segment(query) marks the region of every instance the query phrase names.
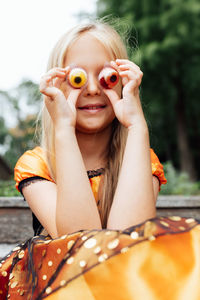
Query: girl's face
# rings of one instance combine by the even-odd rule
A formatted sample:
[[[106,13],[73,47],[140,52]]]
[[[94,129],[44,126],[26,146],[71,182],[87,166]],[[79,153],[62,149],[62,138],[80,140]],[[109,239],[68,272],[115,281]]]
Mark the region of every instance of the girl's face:
[[[113,59],[102,44],[89,33],[85,33],[80,36],[80,38],[72,44],[69,48],[67,52],[65,63],[65,67],[69,65],[73,65],[77,67],[83,68],[87,73],[88,78],[86,86],[84,86],[76,104],[77,110],[77,116],[76,129],[81,132],[90,133],[99,132],[106,128],[111,124],[115,117],[115,115],[110,101],[103,91],[101,84],[99,83],[98,76],[100,72],[104,67],[106,63],[108,63]],[[120,82],[114,87],[114,88],[120,96],[122,87]],[[68,84],[66,84],[64,90],[66,97],[69,93],[71,88]],[[83,109],[83,107],[90,105],[92,109]],[[96,107],[101,107],[97,109],[93,109]]]

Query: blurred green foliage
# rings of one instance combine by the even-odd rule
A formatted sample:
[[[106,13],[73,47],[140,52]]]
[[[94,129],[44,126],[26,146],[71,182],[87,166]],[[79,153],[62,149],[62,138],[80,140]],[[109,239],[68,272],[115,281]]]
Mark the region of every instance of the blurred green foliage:
[[[4,197],[21,196],[21,195],[17,190],[15,187],[15,183],[14,180],[9,180],[11,181],[0,181],[0,197],[4,196]]]
[[[166,185],[162,185],[161,188],[160,194],[163,195],[200,195],[200,182],[191,182],[187,173],[178,172],[174,167],[172,163],[170,161],[163,164],[164,168],[165,176],[167,179],[167,183]]]
[[[199,0],[112,0],[97,0],[97,15],[100,17],[110,16],[108,18],[113,24],[112,17],[117,17],[116,21],[117,27],[125,28],[122,38],[127,40],[128,44],[128,50],[130,59],[140,66],[144,74],[141,89],[141,99],[147,122],[149,126],[151,141],[151,145],[155,150],[162,162],[167,161],[172,161],[174,166],[178,169],[187,172],[192,179],[200,179],[200,162],[199,158],[200,140],[200,124],[199,120],[200,112],[200,104],[199,100],[200,88],[200,29],[200,4]]]
[[[38,88],[37,84],[29,80],[21,81],[21,84],[15,88],[9,91],[0,91],[0,100],[4,105],[5,109],[10,110],[10,115],[15,121],[16,125],[12,127],[6,125],[6,116],[3,114],[0,118],[0,144],[6,149],[3,157],[12,169],[14,167],[17,160],[26,150],[31,149],[35,146],[37,142],[35,136],[35,132],[37,115],[40,109],[41,103],[41,95]]]

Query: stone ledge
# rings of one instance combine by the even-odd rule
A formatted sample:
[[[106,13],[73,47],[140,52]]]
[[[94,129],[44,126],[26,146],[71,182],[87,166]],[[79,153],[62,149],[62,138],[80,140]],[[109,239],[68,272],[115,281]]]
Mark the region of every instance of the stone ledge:
[[[159,196],[157,202],[156,207],[159,208],[185,208],[194,208],[194,207],[198,208],[199,207],[200,209],[200,195],[196,196],[191,196],[173,195],[161,195],[163,196]]]
[[[200,207],[200,195],[196,196],[168,195],[160,195],[158,198],[156,207],[159,208],[184,208],[182,207],[188,208],[192,208],[196,207],[196,208]],[[3,208],[10,207],[15,208],[28,208],[27,202],[23,200],[25,199],[22,197],[0,197],[0,209]]]
[[[24,201],[23,197],[0,197],[0,243],[4,243],[6,244],[13,243],[18,243],[23,241],[33,236],[32,221],[32,214],[30,209],[26,201]],[[200,196],[165,196],[163,195],[158,197],[157,206],[157,216],[164,216],[177,215],[183,217],[189,217],[194,218],[200,220]]]
[[[24,208],[29,207],[26,201],[25,202],[23,197],[0,197],[0,209],[3,208],[11,207],[14,208],[14,207],[19,208]]]

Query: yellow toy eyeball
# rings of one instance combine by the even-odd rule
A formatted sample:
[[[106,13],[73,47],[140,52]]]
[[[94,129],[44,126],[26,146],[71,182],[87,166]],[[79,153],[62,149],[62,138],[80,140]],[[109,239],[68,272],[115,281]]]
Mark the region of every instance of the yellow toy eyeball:
[[[87,80],[87,74],[85,70],[84,69],[75,67],[76,68],[73,68],[70,72],[68,76],[68,81],[70,85],[74,88],[80,88],[84,86],[86,84]]]
[[[99,79],[100,83],[104,88],[109,89],[113,88],[118,82],[119,80],[119,76],[118,72],[114,69],[110,67],[106,67],[100,72],[99,77]]]

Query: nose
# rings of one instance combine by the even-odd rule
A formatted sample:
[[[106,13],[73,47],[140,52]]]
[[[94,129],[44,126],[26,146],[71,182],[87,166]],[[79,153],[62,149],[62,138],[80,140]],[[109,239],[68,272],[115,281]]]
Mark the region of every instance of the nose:
[[[86,92],[89,97],[89,95],[93,96],[96,95],[100,95],[100,87],[98,78],[92,74],[89,74],[88,76],[88,80],[86,88]]]

